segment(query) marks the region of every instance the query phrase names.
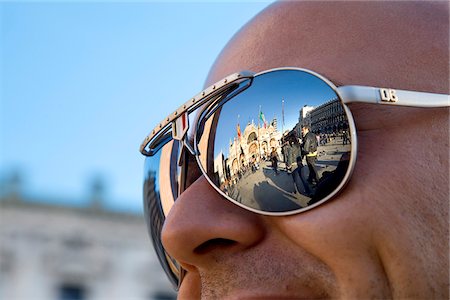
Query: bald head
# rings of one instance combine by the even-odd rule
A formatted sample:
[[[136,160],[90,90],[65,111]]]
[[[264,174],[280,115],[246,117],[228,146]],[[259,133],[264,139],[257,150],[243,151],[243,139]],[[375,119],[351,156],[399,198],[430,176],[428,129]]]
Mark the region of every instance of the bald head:
[[[207,85],[231,73],[243,70],[259,71],[277,67],[290,66],[311,69],[327,77],[337,85],[348,84],[382,86],[441,93],[448,93],[449,87],[449,48],[448,15],[449,5],[446,1],[428,2],[390,2],[345,1],[339,2],[295,1],[275,3],[257,16],[241,29],[228,44],[218,58],[208,76]]]

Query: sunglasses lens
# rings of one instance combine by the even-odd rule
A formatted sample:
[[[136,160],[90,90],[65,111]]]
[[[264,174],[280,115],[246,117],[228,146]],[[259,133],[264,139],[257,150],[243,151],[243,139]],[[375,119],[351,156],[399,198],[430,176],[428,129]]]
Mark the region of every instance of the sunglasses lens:
[[[148,230],[160,262],[173,285],[177,290],[181,270],[179,264],[166,253],[161,241],[161,233],[163,224],[166,216],[173,205],[178,195],[179,177],[179,168],[177,163],[178,155],[180,149],[178,141],[167,138],[165,143],[152,157],[146,157],[144,171],[144,212]]]
[[[353,126],[352,120],[332,86],[323,79],[309,72],[297,70],[278,70],[256,75],[250,87],[224,103],[212,113],[206,115],[200,123],[197,138],[200,163],[209,179],[222,194],[237,204],[258,212],[275,213],[298,212],[312,207],[329,199],[343,186],[347,177],[351,148],[351,139],[349,126]]]

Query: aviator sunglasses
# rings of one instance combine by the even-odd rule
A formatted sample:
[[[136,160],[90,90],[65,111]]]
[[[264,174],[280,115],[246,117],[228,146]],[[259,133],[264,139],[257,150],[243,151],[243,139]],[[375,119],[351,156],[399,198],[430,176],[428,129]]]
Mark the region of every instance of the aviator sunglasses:
[[[449,107],[449,95],[365,86],[336,86],[324,77],[310,70],[295,68],[278,68],[258,73],[242,72],[233,74],[212,85],[189,100],[159,124],[145,139],[139,151],[146,156],[144,175],[144,211],[149,233],[161,264],[176,290],[181,283],[184,273],[178,262],[166,252],[161,242],[161,232],[164,221],[176,199],[195,179],[192,174],[199,169],[212,187],[225,199],[245,209],[262,215],[283,216],[300,213],[314,208],[331,199],[342,190],[350,178],[356,162],[357,146],[357,133],[352,115],[346,104],[355,102],[401,106],[424,107]]]

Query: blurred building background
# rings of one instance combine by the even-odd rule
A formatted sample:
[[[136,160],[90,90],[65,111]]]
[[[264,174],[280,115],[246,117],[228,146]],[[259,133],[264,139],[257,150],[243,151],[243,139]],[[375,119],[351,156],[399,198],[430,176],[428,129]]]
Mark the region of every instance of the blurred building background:
[[[65,206],[62,198],[58,205],[41,199],[32,198],[22,194],[20,176],[10,176],[8,180],[2,180],[0,192],[0,300],[54,300],[139,299],[172,299],[176,296],[164,274],[153,251],[142,214],[108,209],[103,206],[102,192],[103,186],[97,181],[92,186],[88,205],[80,206]]]

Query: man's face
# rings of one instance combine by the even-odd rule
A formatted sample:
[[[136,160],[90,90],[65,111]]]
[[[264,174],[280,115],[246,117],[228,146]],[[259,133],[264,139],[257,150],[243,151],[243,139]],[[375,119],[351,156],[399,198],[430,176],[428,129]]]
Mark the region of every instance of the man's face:
[[[448,142],[448,109],[395,108],[353,104],[351,108],[358,132],[358,158],[351,181],[341,194],[325,204],[301,214],[285,217],[261,216],[245,210],[224,199],[200,176],[176,201],[165,223],[162,238],[166,249],[188,272],[180,290],[180,298],[240,299],[245,298],[332,298],[355,299],[380,298],[448,298]],[[337,85],[358,84],[447,93],[448,87],[448,57],[448,31],[438,29],[448,25],[448,5],[442,3],[432,7],[425,3],[318,2],[277,4],[259,16],[237,34],[218,59],[210,73],[208,83],[214,82],[233,72],[248,69],[256,72],[274,67],[291,66],[307,68],[326,76]],[[412,34],[411,24],[417,25]]]
[[[308,131],[308,129],[306,127],[302,127],[302,133],[304,137],[307,133]]]

